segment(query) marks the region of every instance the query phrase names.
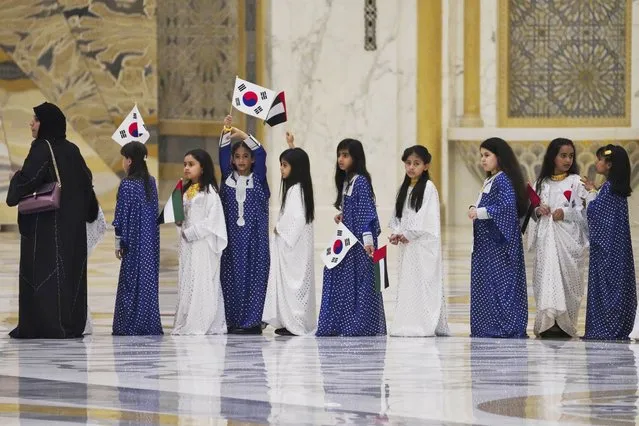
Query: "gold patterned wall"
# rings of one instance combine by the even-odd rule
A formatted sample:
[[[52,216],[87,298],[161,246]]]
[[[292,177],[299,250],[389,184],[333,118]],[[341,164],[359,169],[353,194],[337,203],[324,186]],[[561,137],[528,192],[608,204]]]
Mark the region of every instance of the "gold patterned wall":
[[[108,165],[114,172],[121,172],[119,148],[110,138],[116,126],[136,102],[149,125],[156,123],[157,100],[156,77],[155,1],[106,1],[74,0],[43,1],[37,0],[4,0],[0,21],[0,47],[9,55],[22,71],[39,89],[47,100],[60,106],[73,127]]]
[[[533,1],[499,0],[499,65],[498,94],[499,126],[504,127],[543,127],[630,126],[631,74],[631,0],[543,0]]]

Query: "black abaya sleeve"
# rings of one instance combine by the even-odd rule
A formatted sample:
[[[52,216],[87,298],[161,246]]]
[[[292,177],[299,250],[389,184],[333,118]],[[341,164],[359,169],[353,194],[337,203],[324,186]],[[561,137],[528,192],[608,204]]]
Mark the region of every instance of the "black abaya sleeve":
[[[41,140],[37,140],[33,142],[27,157],[24,162],[22,169],[15,173],[10,182],[6,200],[8,206],[12,207],[17,205],[22,197],[28,194],[32,193],[44,183],[50,181],[51,177],[50,171],[52,162],[50,152],[45,142]]]

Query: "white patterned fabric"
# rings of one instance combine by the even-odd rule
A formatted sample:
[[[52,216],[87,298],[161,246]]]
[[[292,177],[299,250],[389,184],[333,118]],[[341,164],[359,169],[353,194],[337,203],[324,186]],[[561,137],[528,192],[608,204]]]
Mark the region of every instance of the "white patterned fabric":
[[[432,182],[428,181],[424,190],[423,202],[418,212],[410,207],[410,196],[414,187],[409,187],[401,218],[393,217],[389,225],[393,234],[402,234],[409,242],[405,244],[400,243],[400,255],[399,259],[397,301],[394,319],[390,332],[390,336],[404,336],[419,337],[450,335],[447,319],[446,303],[443,283],[440,220],[440,208],[437,189]]]
[[[571,175],[560,181],[544,180],[539,194],[542,203],[549,206],[552,212],[558,209],[563,209],[565,219],[555,222],[551,216],[533,217],[528,232],[528,250],[535,248],[533,287],[536,305],[536,315],[534,327],[534,334],[538,335],[556,325],[571,336],[577,336],[578,313],[584,292],[583,270],[584,272],[586,250],[588,246],[584,208],[587,192],[581,183],[579,175]]]
[[[276,226],[277,234],[273,236],[270,247],[271,261],[267,292],[263,318],[265,322],[276,328],[284,328],[296,335],[314,334],[316,327],[316,310],[314,272],[314,242],[313,225],[305,222],[305,211],[301,186],[297,184],[288,189],[286,201],[284,208],[280,213]]]
[[[179,259],[178,288],[178,299],[172,335],[187,335],[222,334],[227,332],[223,297],[220,280],[220,257],[227,244],[227,237],[225,221],[220,197],[213,187],[209,186],[209,192],[201,191],[190,201],[185,194],[183,198],[185,218],[182,228],[178,251]]]
[[[86,224],[87,242],[87,258],[91,255],[96,246],[102,241],[107,229],[107,223],[102,209],[99,206],[98,217],[94,222]],[[87,306],[87,316],[84,335],[89,335],[93,333],[93,328],[89,306]]]

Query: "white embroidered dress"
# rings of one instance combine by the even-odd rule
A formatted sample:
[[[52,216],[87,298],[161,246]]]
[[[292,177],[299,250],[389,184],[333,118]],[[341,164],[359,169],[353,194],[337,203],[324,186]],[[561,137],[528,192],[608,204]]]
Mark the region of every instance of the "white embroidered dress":
[[[280,213],[276,226],[277,234],[273,236],[270,247],[271,259],[267,291],[263,320],[276,328],[284,328],[296,335],[314,334],[317,320],[315,293],[314,270],[314,242],[313,225],[306,223],[302,191],[300,184],[296,184],[287,190],[286,202],[284,208]]]
[[[178,285],[178,299],[172,335],[189,335],[222,334],[227,332],[224,305],[220,279],[220,261],[221,255],[227,244],[226,226],[220,197],[213,187],[209,186],[209,191],[199,191],[190,201],[185,193],[183,198],[185,217],[182,227],[178,250],[179,262]]]
[[[561,181],[543,180],[539,196],[543,204],[548,205],[552,212],[560,208],[564,211],[564,220],[554,222],[551,216],[536,217],[534,213],[528,232],[528,250],[535,248],[536,255],[534,265],[533,287],[536,304],[536,315],[533,333],[537,335],[549,329],[556,323],[564,331],[573,337],[577,335],[578,314],[584,291],[583,273],[585,268],[585,256],[588,245],[587,228],[583,210],[588,194],[581,183],[579,175],[570,175]]]
[[[450,335],[443,283],[440,219],[440,207],[437,189],[432,182],[428,181],[425,188],[421,208],[417,211],[410,207],[410,196],[414,187],[409,187],[401,218],[393,217],[390,223],[392,234],[402,234],[409,242],[405,244],[400,243],[400,250],[398,270],[398,293],[394,319],[390,331],[390,336],[401,336],[420,337]]]

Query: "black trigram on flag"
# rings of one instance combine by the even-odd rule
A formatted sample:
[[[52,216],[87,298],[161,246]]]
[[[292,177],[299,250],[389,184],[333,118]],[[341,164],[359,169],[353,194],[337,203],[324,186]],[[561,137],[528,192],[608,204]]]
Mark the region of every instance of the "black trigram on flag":
[[[326,254],[327,256],[331,254],[332,251],[331,248],[329,248],[326,250]]]
[[[243,91],[246,89],[246,86],[243,82],[239,87],[238,85],[238,90],[242,92]]]
[[[236,106],[240,106],[240,101],[239,97],[236,97],[235,100]]]
[[[258,114],[263,111],[263,108],[260,106],[259,106],[253,110],[255,111],[254,112],[257,114]]]
[[[137,119],[137,113],[134,112],[133,115],[133,119]]]
[[[260,95],[261,95],[261,99],[264,100],[266,100],[268,97],[267,92],[263,91],[262,91]]]
[[[341,237],[342,235],[342,230],[337,230],[337,236]]]
[[[334,257],[331,259],[331,263],[337,263],[339,259],[336,257]]]
[[[345,238],[344,241],[345,246],[349,246],[350,244],[350,238]]]
[[[123,138],[123,139],[127,137],[126,131],[125,130],[121,130],[120,133],[121,138]]]

